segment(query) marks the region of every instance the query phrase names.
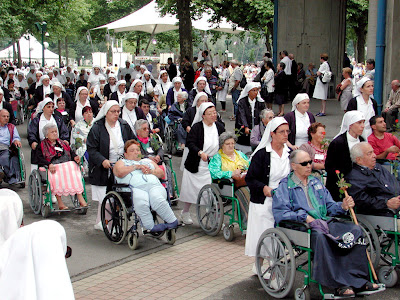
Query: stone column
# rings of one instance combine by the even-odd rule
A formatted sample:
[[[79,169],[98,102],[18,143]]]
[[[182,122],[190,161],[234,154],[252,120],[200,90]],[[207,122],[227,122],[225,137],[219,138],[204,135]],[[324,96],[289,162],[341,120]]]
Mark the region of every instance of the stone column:
[[[371,0],[370,2],[369,0],[368,17],[368,21],[367,42],[367,54],[366,59],[370,58],[375,59],[376,47],[376,40],[377,20],[378,0]]]

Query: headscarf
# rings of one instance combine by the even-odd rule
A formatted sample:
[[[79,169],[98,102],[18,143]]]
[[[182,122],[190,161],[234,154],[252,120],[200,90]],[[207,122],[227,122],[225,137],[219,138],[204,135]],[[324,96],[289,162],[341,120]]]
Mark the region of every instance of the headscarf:
[[[117,80],[116,87],[118,91],[119,89],[118,90],[119,86],[119,85],[124,84],[126,85],[126,81],[124,80],[119,80],[118,82]]]
[[[133,98],[138,100],[139,99],[139,95],[137,93],[131,92],[127,92],[123,99],[124,104],[127,101],[125,100],[131,99]]]
[[[195,97],[193,102],[192,107],[196,107],[197,105],[197,103],[200,97],[205,96],[206,96],[208,100],[208,95],[204,92],[200,92],[198,93],[197,93]]]
[[[44,76],[41,76],[40,80],[39,85],[43,85],[43,80],[45,79],[49,79],[51,78],[47,75],[42,75]]]
[[[199,76],[194,83],[193,88],[194,89],[198,92],[199,92],[197,88],[197,86],[198,82],[202,80],[205,81],[206,84],[204,90],[208,95],[211,95],[211,91],[209,87],[208,81],[207,81],[206,77],[202,76]]]
[[[276,117],[270,121],[267,125],[261,140],[259,144],[251,156],[252,158],[258,150],[265,148],[269,143],[270,145],[272,140],[271,133],[283,124],[288,124],[288,123],[284,117]]]
[[[109,72],[108,79],[112,78],[116,79],[117,78],[115,74],[114,73],[110,73]]]
[[[82,86],[80,87],[79,87],[76,93],[75,97],[75,101],[76,103],[79,99],[79,95],[82,90],[86,90],[88,92],[88,96],[87,100],[89,100],[89,91],[86,87]]]
[[[358,91],[361,95],[361,89],[364,84],[368,81],[373,81],[373,80],[369,78],[364,76],[364,77],[359,80],[356,85]]]
[[[116,106],[120,107],[120,104],[115,100],[109,100],[105,102],[105,103],[101,108],[95,119],[94,119],[92,124],[96,123],[96,122],[105,117],[107,113],[112,106]]]
[[[132,83],[130,87],[129,92],[134,92],[134,88],[137,83],[142,82],[142,80],[140,79],[135,79]],[[144,96],[144,90],[142,87],[141,95]]]
[[[196,114],[191,125],[192,126],[196,123],[202,121],[202,117],[206,109],[211,108],[209,107],[214,107],[214,104],[211,102],[205,102],[207,103],[202,103],[198,109],[197,108]]]
[[[175,82],[179,82],[181,83],[181,87],[180,90],[181,90],[186,87],[184,86],[182,78],[178,76],[177,76],[173,78],[172,83],[174,90],[175,92],[175,90],[174,86]]]
[[[8,238],[15,232],[17,231],[20,226],[22,222],[23,216],[23,207],[21,199],[17,193],[9,189],[1,189],[0,192],[0,249]]]
[[[239,100],[248,96],[249,91],[256,87],[258,88],[260,87],[260,83],[258,82],[251,82],[247,84],[246,84],[245,88],[242,91],[239,97]],[[264,102],[260,95],[260,92],[258,92],[257,97],[257,101],[262,102]]]
[[[62,89],[63,87],[61,83],[57,81],[58,82],[54,82],[52,86],[52,91],[54,94],[54,86],[58,87]]]
[[[161,70],[159,74],[158,79],[160,84],[163,82],[161,78],[162,74],[167,73],[167,74],[169,73],[165,70]],[[170,82],[169,75],[168,77],[167,82]]]
[[[295,111],[296,109],[297,104],[298,104],[304,100],[309,99],[309,98],[308,94],[304,93],[298,93],[294,99],[293,98],[292,107],[292,111]]]
[[[101,88],[102,86],[104,90],[105,84],[100,84],[100,86],[98,86],[95,88],[95,92],[98,97],[100,100],[104,100],[104,96],[106,95],[101,94]]]
[[[37,110],[37,114],[43,112],[43,108],[50,102],[53,103],[53,100],[50,98],[48,97],[46,98],[40,102],[38,103]]]
[[[90,73],[95,75],[95,68],[99,68],[99,74],[98,75],[102,74],[103,73],[101,67],[99,65],[95,65],[92,67],[92,72]]]
[[[359,111],[353,110],[355,111],[349,111],[345,113],[343,117],[340,131],[334,138],[334,139],[340,135],[348,131],[350,126],[351,125],[361,120],[365,120],[364,114]]]

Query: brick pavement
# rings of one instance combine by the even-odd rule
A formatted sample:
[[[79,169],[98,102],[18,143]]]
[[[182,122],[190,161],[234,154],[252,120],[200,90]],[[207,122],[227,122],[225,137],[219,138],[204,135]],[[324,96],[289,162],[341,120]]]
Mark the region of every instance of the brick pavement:
[[[254,260],[244,255],[245,236],[240,236],[240,231],[235,233],[237,238],[232,242],[226,242],[220,233],[217,237],[203,236],[193,240],[172,246],[167,249],[142,257],[80,280],[73,283],[76,299],[196,299],[203,299],[231,285],[242,281],[252,276],[251,268]],[[148,237],[139,237],[143,239]]]

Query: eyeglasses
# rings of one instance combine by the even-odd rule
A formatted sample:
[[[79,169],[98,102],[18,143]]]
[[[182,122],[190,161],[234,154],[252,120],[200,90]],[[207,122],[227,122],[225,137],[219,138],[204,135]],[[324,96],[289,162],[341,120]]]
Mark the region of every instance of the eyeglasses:
[[[295,163],[305,167],[306,166],[309,164],[312,165],[312,160],[308,160],[310,161],[306,161],[299,163]]]
[[[284,134],[285,133],[289,135],[291,132],[290,130],[280,130],[282,131],[277,131],[276,134]]]
[[[110,113],[115,114],[117,113],[118,115],[120,112],[120,110],[109,110]]]

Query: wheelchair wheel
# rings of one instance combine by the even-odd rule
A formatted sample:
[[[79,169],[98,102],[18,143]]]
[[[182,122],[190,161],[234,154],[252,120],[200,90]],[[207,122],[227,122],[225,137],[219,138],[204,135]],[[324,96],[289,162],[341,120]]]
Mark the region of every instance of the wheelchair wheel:
[[[137,249],[139,243],[138,238],[138,233],[136,232],[129,232],[127,239],[128,239],[128,245],[131,250],[133,250]]]
[[[258,242],[256,250],[256,258],[255,260],[258,277],[265,291],[274,298],[285,298],[291,291],[294,285],[296,266],[293,248],[290,241],[282,231],[276,228],[272,228],[263,232]],[[265,267],[268,267],[265,272],[261,272],[261,261],[263,261]],[[269,273],[270,277],[266,279],[263,277]],[[276,284],[272,284],[274,280]]]
[[[304,289],[302,288],[296,288],[294,296],[295,300],[307,300],[311,299],[311,297],[310,293],[309,288]]]
[[[176,239],[176,233],[175,229],[170,229],[172,230],[167,230],[166,235],[167,243],[171,245],[173,245],[175,243]]]
[[[21,176],[20,180],[22,181],[19,185],[20,188],[25,188],[26,172],[26,168],[25,164],[24,155],[22,151],[19,151],[20,160],[19,162],[21,165]]]
[[[43,199],[42,186],[40,172],[39,174],[38,170],[33,170],[33,171],[29,177],[28,190],[29,199],[30,205],[32,209],[35,214],[40,214],[41,212],[42,207],[43,203]]]
[[[51,211],[51,209],[49,205],[49,204],[46,203],[43,205],[42,206],[41,212],[43,217],[46,218],[50,215]]]
[[[242,224],[241,224],[240,228],[242,232],[247,229],[247,220],[249,207],[250,199],[250,192],[249,187],[245,186],[240,188],[235,191],[235,197],[238,199],[240,207],[237,213],[238,213],[238,215],[240,210]]]
[[[215,186],[208,184],[203,187],[200,191],[197,200],[197,204],[196,208],[197,214],[197,218],[201,228],[207,235],[214,236],[218,234],[221,229],[223,223],[224,217],[224,210],[222,201],[219,190]]]
[[[165,170],[167,177],[167,187],[169,199],[168,199],[170,203],[170,200],[177,199],[178,197],[175,189],[176,185],[175,178],[172,172],[171,168],[169,164],[165,164]]]
[[[372,264],[375,269],[379,268],[380,258],[381,248],[380,241],[375,229],[374,228],[367,220],[362,217],[357,217],[361,228],[363,231],[366,238],[365,239],[367,250],[371,259]]]
[[[77,195],[71,196],[73,195],[68,196],[70,197],[72,203],[76,210],[76,213],[80,215],[86,215],[87,213],[88,207],[83,207],[81,208]]]
[[[394,286],[395,285],[396,285],[398,278],[397,273],[395,269],[389,266],[384,266],[380,268],[377,275],[378,275],[379,282],[385,284],[385,286],[389,288]]]
[[[127,210],[122,198],[117,192],[111,191],[105,197],[101,205],[101,220],[104,232],[107,238],[111,241],[116,244],[120,244],[125,238],[127,234],[128,228],[128,221]]]
[[[173,155],[175,155],[177,151],[176,150],[174,138],[174,134],[172,126],[168,126],[166,130],[165,137],[165,142],[167,150],[167,152]]]
[[[229,242],[233,241],[234,237],[235,239],[234,233],[234,229],[233,225],[228,225],[223,228],[223,236],[225,240]]]

